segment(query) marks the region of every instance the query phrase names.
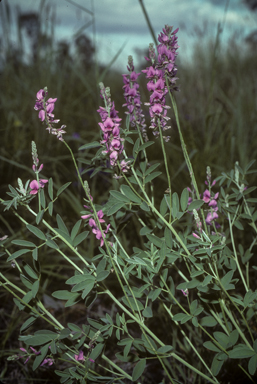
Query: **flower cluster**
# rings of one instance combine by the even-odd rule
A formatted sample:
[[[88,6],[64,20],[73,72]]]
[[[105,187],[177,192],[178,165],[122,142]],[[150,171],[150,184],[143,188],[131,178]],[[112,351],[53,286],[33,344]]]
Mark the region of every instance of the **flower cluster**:
[[[95,220],[92,216],[92,213],[88,213],[90,214],[82,215],[81,218],[84,219],[89,219],[88,225],[92,228],[92,231],[95,235],[98,240],[100,240],[100,246],[102,247],[104,243],[104,239],[110,227],[110,224],[108,224],[105,230],[101,232],[101,231],[98,226],[98,225]],[[97,213],[98,222],[101,223],[105,223],[105,221],[103,218],[104,215],[102,210],[99,210]],[[86,205],[83,206],[87,209],[89,209],[90,208]],[[90,196],[91,200],[93,200],[92,196]]]
[[[54,118],[54,114],[52,113],[54,109],[57,98],[49,98],[46,102],[46,97],[48,92],[46,86],[44,89],[40,89],[37,93],[37,97],[34,109],[39,112],[38,116],[41,121],[45,121],[47,125],[47,130],[51,133],[55,135],[56,135],[59,140],[63,141],[62,133],[63,134],[67,132],[63,129],[67,126],[63,125],[62,124],[61,128],[54,128],[53,125],[57,123],[61,120]]]
[[[145,58],[153,64],[142,72],[146,73],[146,77],[150,80],[147,84],[147,89],[151,94],[149,103],[145,103],[145,105],[149,106],[149,111],[151,119],[151,123],[150,128],[153,129],[153,133],[155,136],[159,136],[159,129],[166,130],[171,126],[167,126],[167,122],[170,118],[167,115],[167,111],[170,107],[166,104],[165,97],[169,90],[173,89],[176,90],[178,89],[174,86],[177,79],[175,76],[177,69],[175,65],[175,60],[177,55],[176,51],[178,47],[176,34],[178,29],[172,32],[172,27],[165,26],[162,33],[159,35],[158,39],[160,43],[157,47],[158,54],[158,58],[155,63],[155,50],[153,44],[149,44],[149,58]],[[164,140],[169,141],[170,137],[165,135]],[[166,78],[169,85],[166,84]]]
[[[25,365],[28,362],[33,355],[40,355],[41,353],[41,351],[37,351],[32,347],[30,347],[33,353],[32,354],[28,352],[25,348],[20,348],[21,351],[25,353],[26,354],[21,355],[17,355],[16,358],[17,359],[23,358],[26,357],[26,359],[24,363]],[[54,360],[52,358],[48,357],[46,357],[40,365],[41,366],[45,366],[43,365],[50,366],[54,364]]]
[[[206,218],[206,223],[209,225],[211,225],[213,221],[217,227],[217,223],[215,223],[215,220],[219,217],[217,213],[218,210],[217,201],[219,194],[219,192],[217,192],[212,198],[210,191],[207,189],[206,189],[203,194],[203,200],[206,204],[207,202],[210,209]]]
[[[48,184],[48,180],[44,179],[39,179],[39,181],[38,181],[34,179],[34,180],[30,182],[30,187],[31,189],[30,194],[34,195],[37,194],[40,188],[44,188],[44,186],[47,182]]]
[[[111,101],[110,89],[104,87],[103,83],[100,83],[100,90],[101,96],[104,100],[105,104],[105,108],[101,106],[97,111],[100,115],[102,121],[99,125],[103,133],[103,139],[100,144],[104,144],[106,148],[103,152],[103,154],[108,154],[109,156],[111,166],[114,167],[117,163],[118,157],[122,152],[124,148],[122,143],[124,139],[120,138],[120,124],[121,120],[118,116],[118,113],[115,109],[114,102]]]
[[[176,75],[177,71],[177,66],[176,68],[175,61],[178,54],[176,51],[179,47],[177,43],[177,38],[176,33],[178,32],[179,28],[178,28],[172,32],[173,27],[166,25],[165,27],[158,37],[158,41],[161,43],[157,46],[158,56],[158,62],[156,68],[163,70],[165,75],[169,82],[169,89],[179,90],[175,85],[177,79]]]
[[[80,350],[78,355],[75,354],[74,357],[76,361],[85,361],[86,359],[82,350]],[[96,361],[90,358],[88,360],[93,363]]]
[[[145,120],[143,112],[141,108],[141,104],[142,104],[139,91],[138,92],[139,84],[137,83],[137,79],[141,73],[136,73],[134,70],[133,60],[132,56],[128,56],[128,64],[127,68],[130,74],[123,74],[123,79],[124,87],[123,85],[124,92],[124,96],[126,103],[122,105],[127,107],[128,111],[124,113],[129,115],[130,119],[130,123],[132,127],[139,126],[143,134],[145,141],[149,141],[148,140],[146,132],[146,127]]]

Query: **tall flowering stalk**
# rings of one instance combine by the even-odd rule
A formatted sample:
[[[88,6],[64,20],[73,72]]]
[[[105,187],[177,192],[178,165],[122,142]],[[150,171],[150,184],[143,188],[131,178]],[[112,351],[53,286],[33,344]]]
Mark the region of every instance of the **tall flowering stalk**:
[[[167,111],[170,107],[166,103],[165,97],[169,90],[173,89],[177,90],[175,84],[177,79],[176,75],[177,69],[175,65],[175,61],[177,54],[176,50],[178,49],[176,32],[177,34],[178,28],[172,33],[172,27],[166,25],[162,32],[159,36],[158,39],[160,43],[157,47],[158,54],[157,61],[155,51],[153,43],[149,45],[149,58],[145,59],[151,62],[151,66],[141,72],[146,73],[146,78],[148,79],[147,88],[151,94],[149,103],[145,103],[145,105],[149,106],[149,111],[151,119],[151,123],[150,128],[153,129],[153,133],[156,137],[160,135],[160,128],[163,132],[171,127],[166,125],[170,118],[167,115]],[[169,141],[170,137],[168,136],[164,136],[165,141]],[[166,78],[168,79],[169,88],[167,87]]]
[[[129,111],[125,112],[130,118],[130,123],[132,127],[138,127],[142,133],[145,141],[149,141],[146,133],[146,129],[145,118],[141,106],[142,103],[139,91],[139,84],[136,82],[141,73],[136,73],[134,70],[133,60],[132,56],[128,56],[128,63],[127,68],[130,74],[123,74],[123,79],[124,87],[123,85],[124,93],[124,97],[127,102],[122,105],[126,107]]]
[[[104,83],[100,83],[100,94],[103,99],[105,103],[105,107],[100,107],[97,111],[100,115],[102,121],[99,125],[103,133],[103,140],[100,142],[105,145],[106,149],[102,153],[109,156],[110,163],[113,168],[116,164],[119,156],[122,152],[124,148],[123,143],[124,139],[120,137],[120,124],[121,120],[118,116],[118,111],[115,110],[115,105],[113,101],[111,101],[110,87],[105,88],[103,84]]]

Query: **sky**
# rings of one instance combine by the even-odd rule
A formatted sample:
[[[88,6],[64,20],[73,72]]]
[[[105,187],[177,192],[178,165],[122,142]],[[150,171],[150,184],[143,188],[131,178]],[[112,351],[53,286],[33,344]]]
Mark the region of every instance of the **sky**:
[[[115,65],[117,68],[121,66],[126,67],[128,55],[133,54],[135,65],[137,64],[137,56],[134,49],[146,50],[153,39],[149,31],[139,0],[45,0],[44,7],[51,5],[50,12],[55,12],[56,17],[55,30],[55,37],[58,41],[63,40],[71,41],[73,37],[81,28],[86,33],[96,42],[97,50],[97,58],[100,63],[108,64],[122,47],[124,47]],[[244,4],[242,0],[143,0],[156,35],[161,31],[166,23],[180,29],[178,33],[179,55],[189,61],[194,43],[200,40],[203,45],[207,38],[215,38],[218,23],[223,23],[225,17],[225,26],[222,37],[224,44],[228,41],[230,35],[236,31],[238,42],[257,27],[257,12],[251,12]],[[21,12],[38,11],[42,0],[1,0],[0,9],[5,1],[14,9],[18,5]],[[43,12],[41,17],[47,22],[50,15]],[[85,25],[91,22],[90,26],[84,29]],[[226,5],[228,7],[225,14]]]

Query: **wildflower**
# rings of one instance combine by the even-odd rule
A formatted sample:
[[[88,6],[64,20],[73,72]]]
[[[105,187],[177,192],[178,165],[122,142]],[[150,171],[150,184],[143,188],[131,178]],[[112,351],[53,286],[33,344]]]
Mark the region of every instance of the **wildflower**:
[[[67,132],[63,129],[67,126],[63,125],[62,124],[61,128],[54,128],[53,125],[57,123],[61,120],[54,118],[54,114],[52,113],[54,109],[57,98],[49,98],[46,102],[46,97],[48,92],[46,86],[44,89],[40,89],[37,93],[37,97],[36,102],[34,108],[37,111],[39,111],[38,116],[41,121],[45,121],[47,125],[47,130],[51,133],[55,135],[56,135],[59,140],[63,141],[62,135]]]
[[[152,93],[150,97],[150,102],[144,104],[149,106],[149,111],[151,119],[151,124],[150,128],[153,129],[153,133],[155,136],[159,136],[159,127],[164,131],[171,127],[167,126],[167,122],[170,118],[167,117],[167,109],[170,107],[166,105],[165,97],[169,90],[177,90],[175,84],[177,79],[176,74],[177,70],[175,63],[178,47],[176,34],[178,29],[172,32],[172,27],[166,25],[162,32],[158,37],[159,44],[157,47],[158,56],[157,61],[153,44],[149,44],[149,58],[145,58],[153,64],[142,72],[146,73],[146,76],[149,80],[146,88]],[[170,137],[166,136],[164,141],[169,141]]]
[[[130,119],[130,123],[132,127],[138,126],[141,130],[145,141],[149,141],[146,132],[146,127],[144,115],[141,106],[142,102],[141,101],[140,94],[138,90],[139,86],[137,82],[138,76],[139,78],[140,73],[136,73],[134,70],[133,60],[132,56],[128,56],[128,64],[127,68],[130,73],[129,75],[127,74],[122,75],[123,77],[123,82],[125,85],[123,86],[124,92],[124,96],[126,103],[122,105],[127,107],[128,111],[124,113],[129,115]]]
[[[82,349],[77,356],[76,353],[74,357],[76,361],[84,361],[85,360],[84,355]]]
[[[187,297],[189,293],[188,289],[183,290],[182,288],[181,290],[183,294],[183,295]]]
[[[89,219],[88,225],[92,228],[92,231],[95,235],[98,240],[100,240],[100,247],[102,247],[104,243],[104,239],[110,227],[110,224],[108,224],[105,230],[101,232],[101,231],[98,226],[98,225],[92,216],[92,213],[84,215],[81,216],[82,219]],[[97,217],[100,224],[105,223],[105,221],[103,218],[104,215],[102,210],[101,210],[97,212]],[[89,207],[84,205],[85,209]]]
[[[48,180],[44,179],[40,179],[39,182],[36,180],[31,181],[30,183],[30,187],[31,189],[30,194],[35,194],[33,195],[37,194],[40,188],[44,188],[44,186],[47,182],[48,184]]]
[[[118,113],[115,109],[115,104],[111,100],[110,89],[104,87],[103,83],[100,83],[101,95],[105,102],[105,108],[101,107],[96,111],[101,115],[102,123],[98,123],[103,133],[103,139],[100,143],[105,145],[105,150],[101,153],[109,155],[110,163],[112,167],[116,166],[119,155],[121,154],[124,148],[122,142],[123,144],[124,139],[120,137],[120,124],[121,120],[118,116]]]

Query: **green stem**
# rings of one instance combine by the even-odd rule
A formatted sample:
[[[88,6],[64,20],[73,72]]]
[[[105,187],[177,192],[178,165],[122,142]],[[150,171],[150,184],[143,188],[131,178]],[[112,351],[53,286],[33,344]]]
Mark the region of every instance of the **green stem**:
[[[217,379],[216,379],[211,370],[205,362],[192,343],[183,330],[182,328],[181,330],[180,324],[176,321],[173,320],[178,327],[179,327],[180,331],[181,332],[183,336],[194,351],[198,357],[199,359],[205,367],[216,382],[217,383],[218,383]],[[173,315],[168,307],[163,303],[163,305],[166,310],[172,319],[173,319]]]
[[[165,150],[163,137],[162,130],[160,124],[160,120],[158,120],[158,124],[160,136],[161,145],[163,154],[164,161],[166,173],[168,181],[169,193],[170,203],[170,207],[169,222],[171,222],[171,213],[172,203],[172,199],[171,194],[172,196],[171,185],[171,181],[168,166],[166,152]]]
[[[250,291],[247,285],[242,271],[239,263],[236,249],[234,240],[233,231],[231,220],[231,217],[229,212],[228,211],[229,226],[230,228],[231,240],[234,253],[235,259],[237,266],[239,272],[242,280],[245,287],[246,292]]]

